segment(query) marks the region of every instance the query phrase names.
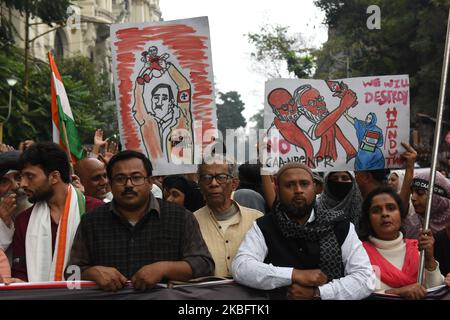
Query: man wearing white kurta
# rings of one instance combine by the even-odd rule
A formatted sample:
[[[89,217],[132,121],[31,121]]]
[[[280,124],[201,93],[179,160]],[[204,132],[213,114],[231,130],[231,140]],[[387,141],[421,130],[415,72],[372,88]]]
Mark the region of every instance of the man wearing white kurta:
[[[232,264],[232,275],[237,282],[257,289],[270,290],[271,297],[277,299],[362,299],[367,297],[374,291],[376,280],[368,257],[352,225],[346,218],[344,212],[322,209],[315,206],[315,189],[311,170],[304,165],[297,163],[290,163],[280,168],[276,178],[276,188],[279,201],[274,207],[273,212],[256,221],[246,235]]]

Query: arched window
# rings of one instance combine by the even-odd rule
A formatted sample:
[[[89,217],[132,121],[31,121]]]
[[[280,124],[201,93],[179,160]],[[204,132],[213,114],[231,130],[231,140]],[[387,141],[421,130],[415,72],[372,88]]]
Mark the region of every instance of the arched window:
[[[62,31],[61,30],[57,30],[55,35],[54,46],[54,55],[57,60],[62,60],[64,57],[64,35]]]
[[[56,59],[60,60],[64,59],[64,55],[66,54],[67,44],[67,40],[66,35],[65,35],[63,30],[59,29],[58,31],[57,29],[55,36],[54,53]]]

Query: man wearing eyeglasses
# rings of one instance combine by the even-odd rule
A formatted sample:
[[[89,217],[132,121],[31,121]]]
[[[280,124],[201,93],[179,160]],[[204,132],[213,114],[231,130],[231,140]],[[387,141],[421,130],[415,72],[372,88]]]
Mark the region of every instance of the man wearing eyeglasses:
[[[215,155],[214,157],[207,160],[202,164],[198,166],[199,187],[205,199],[206,206],[196,211],[194,214],[198,221],[202,235],[215,262],[215,276],[226,277],[231,277],[231,263],[247,231],[255,220],[263,215],[260,211],[241,206],[232,199],[231,194],[236,188],[239,182],[237,178],[237,167],[233,160],[224,158],[223,156]]]
[[[107,166],[107,175],[110,182],[113,199],[110,203],[98,208],[82,218],[72,249],[69,265],[80,266],[82,280],[94,280],[100,288],[109,291],[116,291],[130,281],[136,289],[148,289],[160,282],[172,280],[185,281],[199,277],[213,275],[214,263],[200,232],[197,222],[192,214],[180,206],[155,198],[151,192],[153,180],[151,161],[139,152],[128,150],[119,153],[112,157]]]

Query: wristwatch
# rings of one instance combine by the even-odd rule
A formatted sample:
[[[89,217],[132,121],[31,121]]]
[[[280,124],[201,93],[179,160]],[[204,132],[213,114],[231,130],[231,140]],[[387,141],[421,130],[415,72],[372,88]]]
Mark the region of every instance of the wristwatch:
[[[313,300],[321,300],[321,298],[320,291],[318,287],[313,287]]]

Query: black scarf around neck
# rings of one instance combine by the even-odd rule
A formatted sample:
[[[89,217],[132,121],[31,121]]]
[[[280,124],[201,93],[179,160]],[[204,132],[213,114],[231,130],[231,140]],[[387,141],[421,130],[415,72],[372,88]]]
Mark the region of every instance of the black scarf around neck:
[[[282,205],[278,202],[274,209],[276,220],[284,237],[286,238],[297,239],[313,242],[319,242],[320,248],[320,269],[327,275],[329,280],[338,279],[344,276],[342,258],[341,248],[336,237],[334,230],[335,223],[344,220],[345,216],[343,212],[338,210],[318,210],[314,207],[315,221],[301,225],[289,219],[282,210]]]

